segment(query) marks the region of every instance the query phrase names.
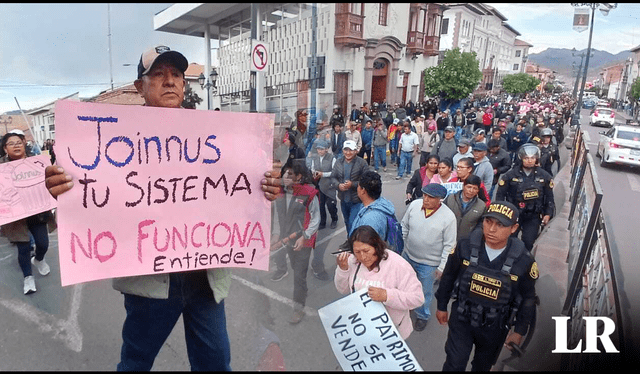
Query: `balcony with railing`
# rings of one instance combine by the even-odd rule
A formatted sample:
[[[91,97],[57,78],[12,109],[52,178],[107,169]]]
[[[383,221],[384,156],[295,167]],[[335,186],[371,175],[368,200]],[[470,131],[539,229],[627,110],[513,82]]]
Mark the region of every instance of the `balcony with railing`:
[[[425,50],[424,54],[428,56],[437,56],[439,52],[439,47],[440,37],[439,35],[437,36],[425,36]]]
[[[418,31],[409,31],[407,38],[407,52],[411,54],[421,54],[425,53],[424,47],[425,43],[424,39],[426,33]]]
[[[352,4],[338,3],[336,6],[335,18],[336,16],[336,27],[334,40],[335,46],[341,46],[355,48],[361,47],[365,45],[365,41],[363,37],[364,11],[364,4]]]

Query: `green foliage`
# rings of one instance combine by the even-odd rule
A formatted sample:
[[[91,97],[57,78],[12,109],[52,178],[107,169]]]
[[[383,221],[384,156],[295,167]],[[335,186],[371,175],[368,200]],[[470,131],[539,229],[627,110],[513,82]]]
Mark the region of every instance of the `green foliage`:
[[[528,93],[532,91],[540,84],[540,80],[532,76],[525,73],[518,73],[505,76],[503,80],[502,86],[504,91],[510,94],[523,94]]]
[[[184,98],[183,100],[182,107],[188,109],[195,109],[197,104],[199,104],[204,100],[198,96],[197,93],[194,93],[190,86],[186,84]]]
[[[459,48],[455,49],[446,51],[442,63],[436,66],[426,69],[424,81],[425,85],[425,94],[431,97],[440,96],[444,99],[459,100],[467,97],[478,85],[482,78],[482,74],[479,68],[479,63],[476,59],[476,52],[460,52]]]
[[[629,91],[629,95],[636,101],[640,99],[640,79],[636,79],[636,81],[632,84],[630,89]]]

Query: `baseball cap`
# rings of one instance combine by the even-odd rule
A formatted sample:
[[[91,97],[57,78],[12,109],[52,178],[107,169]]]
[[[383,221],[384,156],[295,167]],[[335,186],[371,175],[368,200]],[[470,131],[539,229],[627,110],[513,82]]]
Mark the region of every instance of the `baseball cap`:
[[[327,149],[328,147],[328,142],[323,140],[317,140],[315,143],[316,148]]]
[[[398,124],[400,121],[401,120],[397,118],[396,117],[393,121],[394,124]]]
[[[351,140],[348,140],[343,143],[343,149],[346,148],[348,148],[352,150],[357,150],[357,145],[355,141]]]
[[[487,144],[483,142],[475,142],[472,148],[473,151],[479,150],[477,151],[487,151],[488,149]]]
[[[188,67],[188,60],[179,52],[170,50],[170,48],[166,46],[156,46],[144,52],[141,56],[138,66],[138,79],[141,79],[142,76],[148,74],[156,62],[165,60],[171,63],[182,72],[184,73]]]
[[[483,135],[485,134],[485,130],[483,129],[478,129],[474,131],[474,134],[477,135],[483,134]]]
[[[423,194],[430,195],[428,196],[439,198],[445,198],[447,195],[447,190],[445,187],[438,183],[430,183],[423,187],[422,186],[422,190]]]
[[[499,222],[505,226],[512,226],[517,223],[518,217],[518,209],[512,204],[506,201],[499,201],[495,202],[492,202],[487,209],[486,213],[483,216],[483,218],[488,217],[497,219]]]
[[[458,147],[463,146],[469,146],[471,143],[469,139],[465,138],[461,138],[458,143]]]
[[[448,131],[453,132],[455,131],[454,127],[450,126],[446,126],[444,130],[445,132]]]
[[[23,131],[19,129],[14,129],[8,132],[11,134],[22,135],[24,136],[25,135]]]

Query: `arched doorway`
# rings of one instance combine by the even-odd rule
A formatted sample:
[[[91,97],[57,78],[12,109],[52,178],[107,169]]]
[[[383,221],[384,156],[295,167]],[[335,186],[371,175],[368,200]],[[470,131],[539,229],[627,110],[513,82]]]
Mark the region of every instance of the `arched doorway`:
[[[383,58],[377,58],[373,63],[372,79],[371,96],[371,102],[381,103],[386,100],[387,92],[387,87],[389,67],[389,61]]]

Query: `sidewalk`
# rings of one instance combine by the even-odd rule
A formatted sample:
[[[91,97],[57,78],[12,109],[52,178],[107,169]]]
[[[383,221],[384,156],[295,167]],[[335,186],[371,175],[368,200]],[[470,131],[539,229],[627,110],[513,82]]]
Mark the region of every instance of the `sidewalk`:
[[[540,273],[540,277],[536,283],[536,288],[540,303],[537,310],[537,324],[532,338],[523,357],[510,360],[504,366],[503,371],[556,371],[561,369],[561,355],[551,353],[555,344],[555,322],[552,317],[561,315],[562,308],[567,294],[568,278],[568,267],[567,260],[570,238],[568,229],[569,223],[568,218],[571,204],[569,200],[571,171],[568,161],[554,178],[555,186],[554,191],[556,206],[556,215],[542,232],[536,242],[532,251],[536,259]],[[631,117],[621,110],[615,110],[617,116],[623,120],[618,122],[624,122]],[[508,350],[503,350],[498,361],[498,365],[511,354]]]

